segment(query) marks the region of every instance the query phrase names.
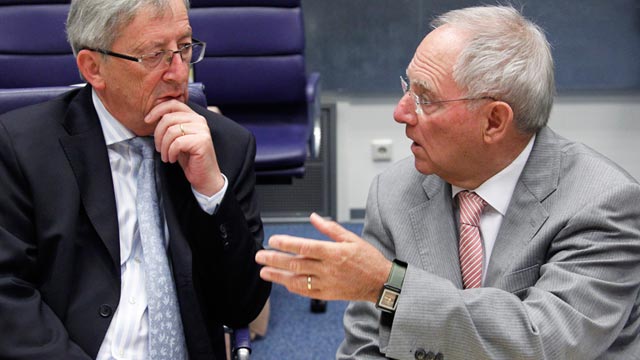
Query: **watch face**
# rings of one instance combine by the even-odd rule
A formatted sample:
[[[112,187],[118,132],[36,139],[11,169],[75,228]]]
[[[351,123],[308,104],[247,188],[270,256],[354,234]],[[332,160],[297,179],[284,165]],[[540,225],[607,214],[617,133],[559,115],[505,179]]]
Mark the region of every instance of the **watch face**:
[[[394,310],[396,309],[397,301],[399,294],[396,292],[392,290],[388,289],[384,289],[382,294],[379,300],[379,304],[378,305],[383,308],[390,310]]]

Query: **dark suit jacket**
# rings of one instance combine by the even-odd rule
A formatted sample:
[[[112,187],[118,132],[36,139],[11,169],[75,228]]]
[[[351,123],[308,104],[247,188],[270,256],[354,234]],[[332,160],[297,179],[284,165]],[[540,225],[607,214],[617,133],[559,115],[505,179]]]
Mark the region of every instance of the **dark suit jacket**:
[[[51,101],[10,112],[0,118],[0,358],[21,359],[80,359],[95,358],[119,301],[120,293],[120,270],[118,226],[114,192],[106,145],[99,121],[91,101],[91,88],[87,86]],[[258,315],[270,291],[270,285],[259,278],[259,267],[253,260],[262,239],[262,227],[254,191],[255,179],[254,171],[255,141],[250,133],[232,121],[191,103],[194,110],[204,116],[208,121],[221,170],[228,178],[229,188],[216,214],[211,216],[201,210],[179,165],[159,163],[165,214],[170,234],[170,254],[190,359],[222,359],[224,351],[222,323],[232,326],[245,325]]]

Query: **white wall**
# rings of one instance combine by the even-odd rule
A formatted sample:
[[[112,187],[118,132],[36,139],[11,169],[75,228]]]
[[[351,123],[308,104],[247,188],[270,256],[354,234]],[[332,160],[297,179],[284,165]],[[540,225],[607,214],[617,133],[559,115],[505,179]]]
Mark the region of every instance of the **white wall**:
[[[404,126],[396,123],[392,116],[397,98],[336,98],[336,138],[337,221],[350,221],[350,209],[365,209],[368,188],[374,176],[385,169],[391,162],[376,162],[372,160],[371,141],[378,139],[388,139],[392,141],[392,161],[396,161],[410,155],[410,141],[404,136]],[[619,96],[561,96],[556,99],[549,125],[557,132],[564,136],[584,143],[613,159],[638,179],[640,179],[640,94]]]

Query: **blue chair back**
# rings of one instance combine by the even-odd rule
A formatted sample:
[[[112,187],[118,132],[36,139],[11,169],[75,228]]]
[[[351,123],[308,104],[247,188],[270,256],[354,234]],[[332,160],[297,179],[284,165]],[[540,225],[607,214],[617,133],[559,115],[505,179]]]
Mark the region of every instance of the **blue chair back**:
[[[194,78],[205,85],[208,104],[218,106],[223,114],[245,126],[255,134],[257,143],[256,170],[258,178],[302,176],[306,159],[310,152],[310,142],[316,115],[314,110],[319,102],[319,74],[306,74],[304,52],[305,43],[303,19],[300,0],[192,0],[190,16],[195,37],[207,43],[205,59],[194,66]]]
[[[36,0],[24,1],[0,0],[0,68],[2,72],[0,79],[0,88],[21,88],[51,86],[63,86],[82,82],[79,74],[71,48],[66,40],[65,24],[69,6],[69,0]]]
[[[18,108],[43,102],[50,100],[62,94],[75,88],[77,86],[57,86],[53,87],[43,87],[21,88],[0,89],[0,115],[4,113]],[[204,107],[207,107],[206,97],[204,93],[204,86],[200,83],[189,83],[189,100]]]
[[[319,73],[306,74],[304,54],[304,28],[300,0],[192,0],[190,15],[195,37],[208,43],[204,60],[194,66],[195,81],[203,83],[208,104],[218,106],[223,114],[246,127],[255,135],[257,144],[256,173],[259,182],[290,181],[291,177],[303,177],[305,160],[319,151],[313,138],[315,128],[318,133],[319,101]],[[65,25],[70,0],[0,0],[0,89],[65,86],[81,82],[70,45],[66,42]]]

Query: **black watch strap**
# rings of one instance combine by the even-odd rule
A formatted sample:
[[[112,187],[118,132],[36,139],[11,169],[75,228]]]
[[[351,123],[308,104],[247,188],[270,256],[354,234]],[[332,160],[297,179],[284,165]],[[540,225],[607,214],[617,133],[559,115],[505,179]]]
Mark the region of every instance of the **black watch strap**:
[[[396,309],[398,300],[402,287],[407,268],[407,263],[396,259],[394,259],[392,265],[387,281],[384,285],[376,305],[377,308],[388,313],[394,313]]]

